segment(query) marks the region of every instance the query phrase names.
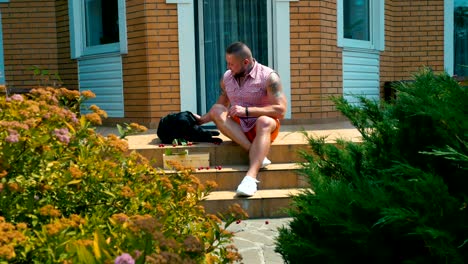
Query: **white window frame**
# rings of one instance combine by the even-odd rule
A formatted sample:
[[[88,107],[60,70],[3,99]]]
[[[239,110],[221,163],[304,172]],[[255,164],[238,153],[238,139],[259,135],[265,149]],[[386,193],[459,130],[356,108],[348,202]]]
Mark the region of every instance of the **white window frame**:
[[[197,97],[196,90],[194,86],[196,82],[196,60],[195,56],[196,44],[195,33],[193,27],[189,26],[194,24],[194,0],[165,0],[169,4],[177,4],[178,16],[179,57],[180,87],[181,110],[188,111],[197,112]],[[290,56],[290,21],[289,2],[297,1],[299,0],[273,0],[273,7],[272,5],[273,12],[272,24],[273,32],[273,64],[274,68],[279,74],[281,78],[283,86],[283,91],[288,101],[286,118],[291,118],[291,103]]]
[[[446,72],[451,76],[454,74],[454,0],[445,0],[444,3],[444,67]]]
[[[70,14],[69,18],[70,22],[70,34],[71,52],[71,56],[73,59],[107,53],[114,53],[127,54],[128,52],[127,43],[126,12],[125,0],[118,0],[119,34],[119,42],[89,47],[86,47],[85,14],[84,1],[80,0],[81,1],[69,1],[69,8]]]
[[[385,0],[369,0],[369,7],[370,15],[369,19],[370,33],[370,41],[358,40],[344,38],[343,25],[344,17],[343,0],[337,0],[337,46],[344,48],[349,48],[366,49],[383,51],[385,47]]]

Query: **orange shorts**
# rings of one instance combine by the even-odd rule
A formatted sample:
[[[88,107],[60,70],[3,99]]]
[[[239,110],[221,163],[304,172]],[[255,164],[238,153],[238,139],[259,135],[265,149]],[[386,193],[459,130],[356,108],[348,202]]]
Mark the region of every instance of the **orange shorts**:
[[[278,119],[274,119],[276,122],[276,126],[275,130],[271,133],[270,138],[271,142],[273,142],[275,140],[279,133],[280,127],[280,123]],[[256,135],[256,128],[255,125],[252,129],[243,133],[246,135],[250,142],[254,142],[253,141]],[[240,125],[240,118],[236,116],[230,118]]]

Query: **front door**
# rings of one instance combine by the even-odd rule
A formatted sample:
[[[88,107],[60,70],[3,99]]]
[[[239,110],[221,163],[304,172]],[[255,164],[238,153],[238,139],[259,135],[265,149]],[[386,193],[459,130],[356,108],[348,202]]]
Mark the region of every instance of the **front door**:
[[[252,50],[254,58],[260,63],[269,66],[273,67],[272,55],[271,12],[271,0],[258,0],[254,1],[248,0],[198,0],[197,2],[195,15],[196,19],[197,56],[197,102],[199,113],[206,113],[216,101],[220,93],[220,81],[227,68],[225,60],[225,51],[229,44],[236,41],[241,41],[247,44]]]

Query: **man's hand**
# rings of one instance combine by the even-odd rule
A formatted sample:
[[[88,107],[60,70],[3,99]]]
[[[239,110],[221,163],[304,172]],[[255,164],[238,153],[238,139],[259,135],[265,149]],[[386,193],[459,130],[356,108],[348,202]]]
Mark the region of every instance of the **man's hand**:
[[[227,113],[231,116],[244,117],[246,117],[246,107],[241,106],[237,105],[233,105],[229,110],[229,113]]]
[[[201,125],[205,123],[200,115],[193,113],[192,113],[196,120],[199,126],[200,125]]]

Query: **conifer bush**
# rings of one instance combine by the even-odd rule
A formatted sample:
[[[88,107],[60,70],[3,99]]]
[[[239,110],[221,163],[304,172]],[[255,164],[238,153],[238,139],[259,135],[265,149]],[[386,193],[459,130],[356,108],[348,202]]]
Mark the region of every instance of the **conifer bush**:
[[[303,165],[303,173],[308,176],[311,188],[295,197],[290,214],[293,218],[289,226],[280,228],[275,250],[289,263],[468,263],[468,90],[445,73],[436,74],[426,67],[414,75],[411,82],[402,82],[394,87],[397,91],[397,98],[389,103],[371,101],[361,97],[359,105],[352,105],[342,98],[334,98],[337,107],[362,134],[362,144],[340,140],[335,144],[325,144],[325,138],[316,138],[306,135],[312,150],[301,153],[307,161]]]
[[[95,95],[89,91],[82,92],[51,88],[34,89],[27,95],[16,94],[0,96],[0,263],[210,263],[228,263],[241,259],[234,247],[230,246],[232,235],[221,227],[219,218],[206,213],[200,203],[214,185],[208,183],[205,187],[186,168],[177,168],[177,174],[166,175],[162,170],[152,167],[149,161],[135,152],[130,152],[126,141],[115,135],[102,136],[96,132],[94,126],[100,124],[106,113],[95,105],[90,107],[90,112],[81,116],[76,112],[83,101]],[[145,128],[131,123],[125,129],[125,135]],[[238,210],[223,221],[228,224],[237,219],[242,212]]]

